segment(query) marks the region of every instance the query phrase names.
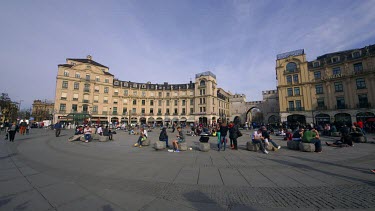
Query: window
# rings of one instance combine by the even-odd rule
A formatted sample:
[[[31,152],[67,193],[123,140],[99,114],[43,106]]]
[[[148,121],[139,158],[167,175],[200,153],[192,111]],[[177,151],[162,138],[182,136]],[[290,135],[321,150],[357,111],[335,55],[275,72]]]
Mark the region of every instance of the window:
[[[66,104],[60,104],[60,109],[58,110],[62,111],[66,111]]]
[[[340,59],[337,55],[336,57],[332,57],[331,59],[332,63],[335,63],[340,61]]]
[[[108,97],[106,96],[104,97],[103,98],[103,103],[108,103]]]
[[[294,90],[294,94],[295,96],[299,96],[300,94],[300,88],[299,87],[295,87]]]
[[[332,69],[332,74],[335,75],[341,74],[341,68],[340,67],[336,67]]]
[[[150,106],[153,106],[154,105],[154,101],[152,100],[150,100]]]
[[[192,99],[190,99],[190,105],[194,105],[194,100]]]
[[[141,102],[143,107],[145,104],[145,100],[142,100]]]
[[[69,71],[65,70],[64,72],[64,76],[69,77]]]
[[[85,84],[84,87],[84,92],[90,92],[90,84]]]
[[[166,106],[169,106],[170,101],[168,99],[166,102]]]
[[[73,101],[78,101],[78,95],[79,97],[78,93],[74,93],[73,96]]]
[[[338,97],[336,98],[337,104],[337,109],[345,109],[345,102],[344,97]]]
[[[292,109],[290,110],[294,109],[294,101],[290,101],[288,102],[289,108],[290,109]]]
[[[161,106],[162,104],[162,100],[158,100],[158,106]]]
[[[293,96],[293,89],[291,88],[287,88],[287,92],[288,96]]]
[[[99,101],[99,97],[100,96],[96,95],[94,97],[94,103],[98,103]]]
[[[299,82],[298,78],[298,74],[294,74],[296,75],[293,75],[293,79],[294,83],[298,83]]]
[[[68,81],[63,81],[62,84],[62,88],[63,88],[67,89],[68,87]]]
[[[166,111],[167,114],[171,113],[170,112],[169,108],[167,108]]]
[[[145,97],[146,96],[146,92],[144,91],[142,91],[142,97]]]
[[[200,82],[200,86],[205,86],[206,84],[205,80],[201,80]]]
[[[118,99],[113,99],[113,103],[116,104],[118,104]]]
[[[174,102],[174,106],[177,106],[178,104],[178,100],[175,100]]]
[[[109,88],[107,87],[104,88],[104,93],[108,93],[109,92]]]
[[[296,108],[297,110],[301,110],[302,106],[301,105],[301,100],[296,100]]]
[[[186,102],[185,100],[182,100],[182,106],[185,106]]]
[[[128,104],[128,99],[123,99],[123,104],[126,105]]]
[[[136,105],[137,104],[137,100],[133,100],[133,103],[131,104]]]
[[[109,83],[109,79],[107,78],[105,78],[105,83]]]
[[[77,112],[77,104],[72,104],[72,112]]]
[[[100,77],[98,76],[96,76],[96,80],[95,78],[96,82],[98,82],[100,81]]]
[[[124,96],[128,96],[128,90],[124,90]]]
[[[117,113],[117,107],[113,107],[113,114],[116,115]]]
[[[118,89],[115,89],[114,91],[114,95],[116,95],[117,97],[118,93]]]
[[[162,97],[162,92],[158,92],[158,96],[161,97]]]
[[[133,91],[133,96],[137,96],[137,91]]]
[[[367,94],[360,94],[359,96],[358,94],[359,106],[357,107],[362,108],[367,108],[368,106],[368,99]]]
[[[317,105],[320,109],[321,108],[325,106],[324,99],[325,98],[318,98],[317,101]]]
[[[158,114],[161,114],[161,110],[162,109],[158,108]]]
[[[75,78],[80,78],[80,73],[76,73],[75,76]]]
[[[297,67],[296,63],[292,62],[291,62],[287,64],[286,67],[287,72],[296,72],[297,71]]]
[[[355,72],[359,72],[363,70],[363,68],[362,63],[355,63],[354,65],[353,63],[354,71]]]
[[[288,75],[287,77],[286,75],[286,80],[288,84],[291,84],[292,82],[292,76]]]
[[[176,107],[174,110],[174,114],[177,114],[178,113],[178,109]]]
[[[79,90],[79,83],[78,82],[74,82],[74,90]]]
[[[352,53],[352,57],[355,58],[357,58],[361,56],[361,55],[360,51],[356,51]]]
[[[141,111],[142,114],[145,114],[145,108],[142,108]]]
[[[136,114],[136,108],[132,108],[132,114]]]
[[[67,98],[67,93],[62,92],[61,95],[61,100],[66,100]]]
[[[315,71],[314,74],[314,79],[321,79],[321,72],[319,71]]]
[[[190,108],[190,114],[193,114],[194,113],[194,109],[192,108]]]
[[[123,114],[127,115],[127,108],[123,108]]]
[[[201,89],[200,91],[200,95],[205,95],[205,89]]]
[[[92,111],[95,113],[99,112],[98,111],[98,106],[96,105],[94,105]]]
[[[313,62],[312,66],[313,64],[313,67],[319,67],[320,66],[320,62],[318,61],[314,62]]]
[[[316,94],[323,94],[323,85],[322,84],[318,84],[314,87],[316,88]]]
[[[170,97],[170,93],[168,91],[166,94],[167,97]]]
[[[86,74],[86,81],[90,81],[90,75],[88,74]]]
[[[358,78],[357,77],[356,82],[357,89],[365,89],[366,87],[365,79],[363,78]]]
[[[150,108],[150,114],[151,114],[155,113],[153,112],[153,108]]]
[[[336,82],[334,83],[335,91],[336,92],[343,92],[343,86],[342,82]]]

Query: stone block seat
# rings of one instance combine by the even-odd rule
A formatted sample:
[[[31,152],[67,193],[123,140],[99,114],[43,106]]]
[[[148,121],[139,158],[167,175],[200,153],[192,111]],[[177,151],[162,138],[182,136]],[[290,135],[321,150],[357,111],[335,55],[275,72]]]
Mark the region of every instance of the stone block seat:
[[[366,141],[365,137],[364,136],[361,136],[357,137],[353,137],[353,142],[358,143],[365,143]]]
[[[154,144],[154,149],[157,150],[162,150],[166,148],[166,142],[162,141],[156,141]]]
[[[246,145],[247,145],[247,150],[252,151],[253,151],[257,152],[260,148],[259,144],[254,144],[252,141],[248,141]]]
[[[150,144],[150,139],[148,138],[142,142],[142,146],[149,146]]]
[[[297,141],[288,141],[287,144],[287,148],[293,150],[299,150],[300,148],[299,147],[299,143],[301,142]]]
[[[275,151],[275,148],[269,141],[267,145],[265,145],[265,149],[268,151]]]
[[[301,142],[300,141],[299,146],[300,151],[307,152],[314,152],[315,150],[315,144],[313,143],[305,143]]]
[[[204,143],[200,142],[199,145],[199,150],[204,152],[208,152],[210,149],[210,144],[208,143]]]
[[[179,150],[182,151],[187,151],[188,147],[187,148],[187,143],[185,142],[181,143],[179,143],[178,146]]]
[[[333,132],[332,131],[331,136],[336,137],[340,137],[341,136],[340,132]]]
[[[109,141],[109,137],[107,136],[99,136],[99,142],[105,142]]]

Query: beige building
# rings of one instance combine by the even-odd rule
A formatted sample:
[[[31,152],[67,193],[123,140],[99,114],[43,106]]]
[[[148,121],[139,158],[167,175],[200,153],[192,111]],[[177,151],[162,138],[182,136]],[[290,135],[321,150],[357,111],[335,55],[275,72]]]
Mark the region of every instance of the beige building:
[[[338,122],[350,124],[361,119],[365,121],[374,117],[375,89],[375,45],[371,45],[363,48],[330,53],[318,57],[313,61],[307,61],[304,50],[299,50],[277,55],[276,66],[276,71],[278,83],[277,89],[279,94],[280,114],[282,121],[288,121],[288,124],[295,124],[298,122],[303,124],[313,122],[318,124],[322,124],[330,122]]]
[[[224,115],[230,116],[229,99],[230,94],[217,87],[216,76],[210,71],[196,74],[195,81],[183,84],[172,84],[165,82],[161,84],[157,84],[149,82],[140,82],[124,81],[117,79],[109,72],[109,68],[92,60],[91,55],[84,59],[66,59],[66,64],[62,64],[58,65],[58,72],[56,80],[56,89],[54,115],[54,121],[59,120],[69,122],[76,122],[80,123],[86,121],[106,123],[108,121],[112,122],[135,123],[157,123],[162,124],[174,122],[197,122],[211,124]]]
[[[34,100],[33,104],[32,105],[32,109],[31,116],[34,117],[34,121],[40,122],[44,120],[48,120],[52,119],[53,112],[54,108],[54,103],[50,102],[46,101],[48,100],[41,101],[43,100]]]

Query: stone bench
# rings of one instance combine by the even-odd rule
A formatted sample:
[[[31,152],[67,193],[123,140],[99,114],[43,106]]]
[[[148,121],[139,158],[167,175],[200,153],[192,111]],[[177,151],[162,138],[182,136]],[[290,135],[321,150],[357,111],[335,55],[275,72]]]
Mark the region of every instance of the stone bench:
[[[104,142],[109,141],[109,137],[107,136],[99,136],[99,142]]]
[[[187,151],[188,147],[187,148],[187,143],[185,142],[181,143],[179,143],[178,146],[179,150],[182,151]]]
[[[99,140],[100,135],[98,134],[92,134],[92,139],[95,140]]]
[[[268,142],[268,144],[265,144],[265,149],[269,151],[275,151],[275,147],[271,144],[273,143]]]
[[[300,149],[299,146],[300,141],[288,141],[287,144],[287,148],[293,150],[299,150]]]
[[[148,137],[146,140],[142,141],[142,146],[149,146],[150,144],[150,140]]]
[[[254,144],[252,141],[248,141],[246,144],[247,148],[247,150],[252,151],[253,151],[257,152],[260,148],[259,144]]]
[[[333,132],[332,131],[331,136],[336,137],[340,137],[341,136],[340,132]]]
[[[315,150],[315,144],[313,143],[305,143],[301,142],[300,141],[299,146],[300,151],[307,152],[314,152]]]
[[[162,150],[166,148],[166,142],[164,141],[156,141],[154,144],[154,149],[157,150]]]
[[[204,152],[208,152],[210,149],[210,144],[208,143],[201,143],[203,142],[199,143],[199,150]]]
[[[366,141],[365,137],[364,136],[360,136],[358,137],[354,137],[352,138],[353,142],[358,143],[365,143]]]
[[[85,142],[86,141],[84,136],[83,134],[81,138],[80,136],[80,141]],[[92,141],[93,139],[92,135],[89,141]]]

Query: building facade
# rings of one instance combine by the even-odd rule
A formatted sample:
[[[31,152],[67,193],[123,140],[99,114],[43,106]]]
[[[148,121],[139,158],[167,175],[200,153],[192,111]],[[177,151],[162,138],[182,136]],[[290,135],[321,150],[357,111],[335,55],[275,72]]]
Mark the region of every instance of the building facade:
[[[112,122],[131,123],[138,123],[142,124],[153,123],[163,124],[175,122],[196,122],[209,124],[217,121],[224,114],[229,117],[229,94],[223,90],[217,87],[216,76],[209,71],[201,73],[195,75],[195,80],[184,84],[171,84],[167,82],[160,84],[156,84],[149,82],[141,82],[123,81],[115,78],[113,74],[109,73],[109,68],[101,64],[94,61],[90,55],[85,59],[66,59],[66,64],[62,64],[58,65],[58,72],[56,80],[56,89],[54,113],[54,118],[55,122],[58,120],[69,122],[81,122],[88,121],[100,123]]]
[[[307,61],[304,50],[299,50],[277,55],[276,66],[276,71],[278,84],[277,89],[279,94],[280,114],[282,121],[286,121],[290,124],[302,124],[311,123],[320,124],[337,122],[349,124],[361,120],[366,121],[374,118],[375,111],[374,107],[375,99],[375,45],[371,45],[363,48],[330,53],[318,57],[313,61]]]
[[[44,120],[51,120],[54,108],[54,103],[50,102],[46,101],[48,100],[41,101],[43,100],[34,100],[32,105],[32,109],[31,116],[34,117],[34,121],[39,122],[43,121]]]

